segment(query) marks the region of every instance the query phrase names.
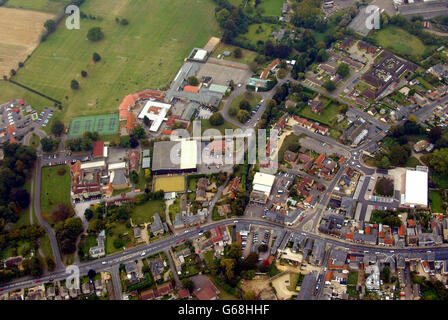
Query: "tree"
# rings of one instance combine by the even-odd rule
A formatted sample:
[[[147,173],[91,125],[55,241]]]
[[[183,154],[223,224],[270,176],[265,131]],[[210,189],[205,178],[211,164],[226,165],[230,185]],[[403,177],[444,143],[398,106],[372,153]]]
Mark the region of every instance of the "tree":
[[[430,160],[430,164],[438,174],[448,175],[448,148],[444,148],[442,149],[436,150],[434,151]]]
[[[324,88],[329,92],[331,92],[335,90],[336,88],[336,86],[334,82],[330,80],[326,80],[324,84],[323,85]]]
[[[64,221],[70,217],[72,213],[72,209],[68,205],[64,203],[60,203],[53,207],[51,214],[52,220],[56,222],[59,222]]]
[[[214,126],[219,126],[223,124],[224,124],[224,119],[221,113],[219,112],[217,112],[213,114],[212,115],[209,119],[210,124],[212,124]]]
[[[337,69],[337,73],[343,77],[343,78],[347,77],[350,73],[350,70],[348,64],[344,63],[340,63]]]
[[[55,136],[60,136],[63,132],[65,128],[64,124],[61,120],[57,119],[54,119],[52,123],[51,130],[52,134],[57,135]]]
[[[150,124],[151,123],[149,118],[145,115],[143,119],[143,121],[145,125],[145,126],[149,126]]]
[[[388,157],[386,156],[388,155],[384,155],[381,159],[381,160],[376,162],[377,167],[381,169],[388,169],[390,166],[390,162]]]
[[[405,165],[408,159],[410,154],[410,150],[405,148],[405,147],[400,145],[396,145],[391,149],[389,153],[389,157],[390,161],[393,166],[398,166]]]
[[[442,128],[438,126],[434,126],[436,127],[431,128],[428,135],[431,142],[434,143],[439,139],[441,138],[442,134]]]
[[[239,106],[240,109],[248,111],[251,111],[251,107],[250,102],[246,99],[244,99],[240,101]]]
[[[237,114],[237,118],[241,123],[245,123],[250,119],[250,115],[248,111],[244,110],[239,110]]]
[[[95,41],[103,40],[102,39],[104,38],[104,34],[101,29],[100,27],[94,27],[88,30],[87,36],[88,40],[96,42]]]
[[[93,54],[92,58],[94,62],[97,62],[101,60],[101,56],[97,53],[96,52],[94,53]]]
[[[183,287],[189,290],[189,292],[193,292],[192,291],[194,287],[194,284],[192,280],[188,278],[185,278],[181,280]]]
[[[120,138],[120,146],[124,148],[129,148],[130,146],[130,136],[123,136],[121,137]]]
[[[28,207],[30,202],[30,196],[27,190],[20,188],[12,188],[10,194],[10,200],[16,203],[19,208],[24,209]]]
[[[94,213],[91,209],[87,208],[88,209],[85,209],[84,215],[87,221],[90,221],[93,217]]]
[[[197,86],[199,85],[199,81],[197,77],[193,76],[191,76],[187,79],[187,83],[192,86]]]
[[[52,152],[54,150],[55,146],[54,141],[52,139],[45,137],[40,140],[40,141],[42,148],[43,151],[46,152]]]
[[[94,279],[96,275],[96,271],[92,269],[89,269],[88,272],[88,277],[91,281],[92,280]]]
[[[381,278],[384,282],[385,283],[389,283],[390,281],[390,275],[391,271],[389,266],[385,266],[382,271],[381,274]]]
[[[226,9],[222,9],[216,13],[216,19],[218,23],[222,26],[224,25],[224,24],[227,20],[230,15],[230,12]]]
[[[242,57],[242,52],[241,47],[240,49],[239,47],[235,49],[233,53],[235,58],[239,59],[240,58]]]
[[[56,27],[56,22],[54,20],[50,19],[45,21],[44,26],[48,33],[51,33],[55,31]]]
[[[138,174],[134,169],[130,174],[129,176],[132,183],[137,184],[139,180],[139,178]]]
[[[394,188],[393,181],[389,179],[384,178],[380,178],[377,182],[375,188],[376,193],[383,196],[392,196],[394,191]]]
[[[71,79],[71,86],[70,84],[71,89],[76,90],[80,89],[79,88],[79,82],[77,80],[73,79],[72,81]]]
[[[122,19],[120,22],[121,25],[125,26],[129,24],[129,21],[126,19]]]
[[[83,78],[87,77],[88,74],[87,71],[83,70],[82,69],[81,74]]]
[[[140,125],[139,125],[134,128],[133,132],[132,132],[134,137],[140,140],[140,139],[144,139],[146,136],[146,134],[144,128]]]

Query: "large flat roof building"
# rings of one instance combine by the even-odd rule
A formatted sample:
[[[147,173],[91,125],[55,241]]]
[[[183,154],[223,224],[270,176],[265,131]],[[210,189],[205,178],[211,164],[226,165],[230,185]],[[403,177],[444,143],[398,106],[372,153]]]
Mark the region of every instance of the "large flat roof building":
[[[152,171],[156,174],[162,174],[184,172],[196,172],[197,164],[198,145],[196,140],[183,140],[181,141],[166,141],[156,142],[154,145],[154,149],[152,163]]]
[[[428,174],[427,167],[418,166],[415,170],[406,170],[405,179],[405,193],[402,197],[401,202],[403,205],[414,206],[428,206]]]

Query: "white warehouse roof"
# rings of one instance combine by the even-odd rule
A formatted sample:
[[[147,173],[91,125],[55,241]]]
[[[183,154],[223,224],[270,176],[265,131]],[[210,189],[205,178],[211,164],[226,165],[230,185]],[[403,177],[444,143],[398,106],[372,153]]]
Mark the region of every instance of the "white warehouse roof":
[[[105,161],[103,160],[99,161],[91,162],[82,163],[81,165],[81,169],[90,169],[100,167],[104,167],[105,165]]]
[[[423,171],[411,170],[406,170],[405,195],[405,204],[427,206],[428,204],[428,172]]]
[[[181,144],[180,168],[181,169],[188,169],[195,168],[197,164],[197,141],[195,140],[183,140],[182,139]]]
[[[269,174],[265,173],[257,172],[254,177],[253,183],[254,185],[258,184],[267,186],[272,187],[274,183],[275,177],[274,175]]]

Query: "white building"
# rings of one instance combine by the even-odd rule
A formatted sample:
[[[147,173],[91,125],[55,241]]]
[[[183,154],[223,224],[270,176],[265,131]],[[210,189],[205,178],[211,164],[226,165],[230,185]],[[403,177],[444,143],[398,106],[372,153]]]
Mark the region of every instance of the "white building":
[[[419,206],[428,207],[428,168],[423,166],[417,166],[415,170],[406,170],[405,179],[405,194],[401,198],[401,204],[412,207]]]
[[[152,122],[150,128],[150,132],[157,132],[161,126],[162,122],[167,120],[166,116],[171,107],[171,104],[163,103],[149,100],[145,105],[141,111],[138,116],[139,119],[143,120],[145,116]]]
[[[258,191],[262,192],[266,194],[266,196],[269,196],[273,185],[274,184],[275,176],[270,174],[265,173],[257,172],[254,177],[253,184],[253,191]]]

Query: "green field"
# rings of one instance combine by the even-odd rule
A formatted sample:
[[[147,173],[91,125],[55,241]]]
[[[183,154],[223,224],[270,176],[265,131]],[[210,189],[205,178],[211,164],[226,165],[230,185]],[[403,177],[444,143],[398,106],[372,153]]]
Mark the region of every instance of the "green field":
[[[67,122],[74,116],[103,114],[117,111],[119,104],[125,95],[147,88],[162,88],[167,86],[176,74],[184,59],[191,51],[193,47],[203,47],[212,35],[220,35],[214,15],[214,5],[212,0],[198,0],[193,2],[188,0],[161,1],[155,0],[140,1],[136,0],[88,0],[79,8],[87,15],[97,16],[96,20],[82,19],[80,30],[68,30],[63,23],[58,28],[46,41],[39,45],[25,65],[13,79],[58,100],[62,101],[64,108],[63,120]],[[103,40],[93,43],[86,39],[87,31],[93,27],[100,27],[106,36]],[[69,88],[72,78],[80,82],[80,89],[75,91]],[[96,51],[103,57],[98,63],[92,63],[92,55]],[[129,25],[123,26],[115,21],[117,17],[129,20]],[[87,71],[87,77],[82,79],[81,70]],[[202,25],[206,28],[198,27],[198,22]]]
[[[65,203],[71,206],[70,194],[71,190],[71,181],[70,174],[68,166],[63,165],[59,166],[46,167],[42,168],[41,195],[41,205],[42,215],[47,221],[51,222],[51,216],[50,218],[51,211],[54,205],[61,203]],[[58,169],[65,168],[66,170],[65,174],[62,176],[58,174]]]
[[[266,23],[262,23],[260,24],[253,24],[249,26],[248,31],[246,34],[242,35],[242,37],[248,39],[252,44],[257,45],[257,42],[260,41],[266,42],[266,41],[275,39],[272,36],[272,32],[278,30],[279,26],[271,24]]]
[[[429,192],[430,204],[432,211],[432,212],[437,213],[444,213],[443,202],[442,196],[439,192],[434,190],[430,190]]]
[[[418,59],[422,56],[427,48],[419,38],[411,34],[406,31],[395,26],[389,26],[375,33],[375,37],[378,45],[390,50],[398,54],[403,55],[409,55],[414,57]]]
[[[217,56],[223,54],[224,51],[229,51],[233,54],[229,57],[224,57],[224,60],[228,60],[246,64],[248,64],[252,63],[255,59],[257,55],[257,53],[256,52],[240,48],[242,52],[242,54],[241,58],[235,58],[233,52],[238,47],[231,45],[220,42],[212,54],[212,57],[219,57]]]
[[[254,109],[257,104],[261,101],[262,97],[261,95],[249,92],[246,92],[235,97],[232,101],[229,107],[229,110],[233,109],[238,110],[240,110],[239,106],[241,102],[241,101],[246,100],[250,103],[251,109],[252,110]],[[237,120],[236,116],[233,117],[236,121]]]
[[[284,0],[265,0],[261,3],[261,7],[265,10],[264,11],[263,15],[270,16],[280,16],[282,11],[283,1]]]
[[[93,132],[97,132],[101,135],[112,135],[117,133],[119,128],[119,119],[118,114],[108,114],[110,115],[89,116],[85,117],[81,117],[72,119],[70,127],[69,136],[71,138],[81,137],[83,133],[88,131]]]
[[[42,11],[52,13],[57,13],[63,10],[64,7],[72,1],[68,0],[8,0],[6,4],[7,7],[26,9],[33,10]]]
[[[136,206],[133,210],[131,217],[133,223],[137,225],[150,222],[154,222],[152,218],[155,213],[159,213],[162,220],[165,220],[165,209],[163,200],[151,200],[143,204]]]
[[[339,112],[339,106],[334,103],[329,104],[331,105],[326,106],[326,107],[320,114],[314,113],[309,105],[307,105],[300,110],[300,115],[306,118],[317,121],[321,123],[326,125],[333,126],[337,120],[337,116]]]
[[[0,105],[11,100],[23,98],[27,101],[28,104],[32,106],[35,110],[39,111],[43,110],[45,106],[53,107],[54,103],[49,100],[29,91],[22,88],[7,81],[0,80]],[[54,113],[58,115],[58,112]]]

